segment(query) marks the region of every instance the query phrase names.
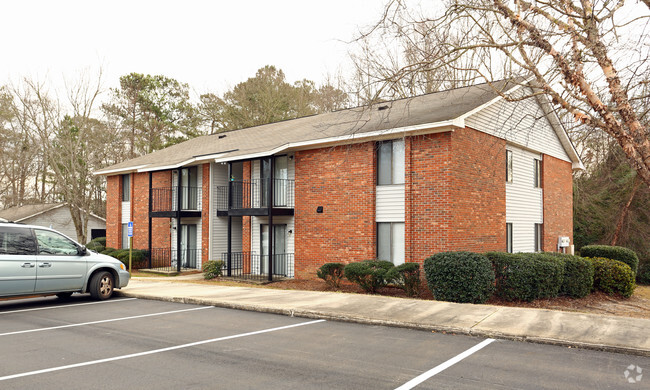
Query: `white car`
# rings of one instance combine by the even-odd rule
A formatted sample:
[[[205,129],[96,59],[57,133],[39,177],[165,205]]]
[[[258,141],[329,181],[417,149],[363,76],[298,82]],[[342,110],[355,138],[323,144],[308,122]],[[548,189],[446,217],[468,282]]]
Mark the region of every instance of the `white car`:
[[[88,293],[95,299],[104,300],[111,297],[114,290],[127,286],[130,276],[123,263],[115,258],[93,252],[64,235],[54,230],[38,226],[9,223],[0,223],[0,297],[39,295],[56,295],[61,298],[67,298],[75,292]]]

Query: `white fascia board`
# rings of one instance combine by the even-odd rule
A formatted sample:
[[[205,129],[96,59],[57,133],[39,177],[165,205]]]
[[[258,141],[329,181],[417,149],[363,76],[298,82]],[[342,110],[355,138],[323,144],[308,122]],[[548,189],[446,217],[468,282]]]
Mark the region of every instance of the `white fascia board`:
[[[456,118],[451,120],[412,126],[408,126],[385,130],[376,131],[340,136],[284,144],[271,150],[249,154],[215,159],[215,163],[258,158],[276,154],[286,150],[311,149],[315,147],[320,147],[332,144],[340,144],[360,142],[370,139],[382,139],[389,138],[397,134],[412,133],[421,134],[452,131],[456,128],[465,128],[464,119]]]
[[[458,117],[458,119],[464,120],[470,116],[475,114],[487,108],[497,102],[505,98],[499,95],[487,102],[477,107]],[[523,83],[515,85],[515,86],[503,94],[511,94],[518,90],[518,89],[523,87]],[[529,79],[524,81],[524,83],[528,83],[531,79]]]
[[[136,172],[140,169],[141,169],[150,165],[148,164],[145,165],[133,166],[130,167],[120,168],[109,170],[100,170],[93,172],[93,175],[97,176],[102,175],[123,174],[129,173]]]
[[[194,157],[190,159],[183,161],[179,163],[165,166],[152,166],[148,165],[144,168],[136,170],[138,173],[154,171],[160,171],[165,170],[174,169],[186,166],[193,163],[202,162],[209,162],[213,159],[217,158],[226,154],[227,153],[218,153],[216,154],[206,155],[202,156]]]

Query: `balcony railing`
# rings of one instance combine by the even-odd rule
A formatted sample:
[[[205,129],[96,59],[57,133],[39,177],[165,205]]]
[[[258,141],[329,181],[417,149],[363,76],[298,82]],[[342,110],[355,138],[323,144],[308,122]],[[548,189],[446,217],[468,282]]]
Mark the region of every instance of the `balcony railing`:
[[[152,212],[160,212],[177,211],[178,197],[178,187],[164,187],[162,188],[152,188]],[[180,188],[180,195],[181,211],[200,211],[202,207],[202,187],[190,187],[184,186]]]
[[[155,248],[151,250],[151,262],[149,268],[164,271],[176,271],[179,269],[178,264],[178,252],[176,249],[166,248]],[[181,249],[180,269],[197,269],[199,264],[201,263],[201,249]]]
[[[272,184],[270,179],[251,179],[253,180],[230,181],[228,186],[221,186],[217,187],[217,210],[221,211],[225,211],[229,209],[240,209],[263,208],[269,207],[271,192],[273,197],[273,207],[282,208],[294,208],[294,180],[284,179],[273,179]]]
[[[232,252],[230,255],[230,265],[228,261],[228,253],[222,253],[221,260],[224,260],[223,275],[238,278],[262,281],[269,281],[269,255],[261,255],[249,252]],[[271,279],[275,277],[284,277],[293,278],[294,274],[294,254],[290,253],[285,253],[281,254],[274,254],[273,259]]]

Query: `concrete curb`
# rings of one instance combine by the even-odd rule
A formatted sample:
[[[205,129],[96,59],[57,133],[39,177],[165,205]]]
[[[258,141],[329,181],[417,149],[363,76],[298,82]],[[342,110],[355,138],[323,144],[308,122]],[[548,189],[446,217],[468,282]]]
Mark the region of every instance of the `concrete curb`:
[[[153,296],[145,294],[126,292],[116,290],[114,295],[134,298],[210,306],[231,309],[250,311],[314,319],[321,319],[370,325],[377,325],[456,334],[516,341],[520,341],[568,347],[642,356],[650,357],[650,350],[621,346],[592,343],[587,343],[568,340],[531,336],[514,335],[502,332],[475,330],[471,328],[424,324],[413,322],[384,320],[362,316],[344,315],[326,311],[278,308],[268,306],[248,304],[239,304],[227,302],[223,302],[213,299],[173,296]]]

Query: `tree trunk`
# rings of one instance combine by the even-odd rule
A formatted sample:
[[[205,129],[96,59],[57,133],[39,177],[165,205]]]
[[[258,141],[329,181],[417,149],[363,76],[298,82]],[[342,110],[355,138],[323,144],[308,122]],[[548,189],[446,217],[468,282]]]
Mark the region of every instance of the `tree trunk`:
[[[632,202],[642,181],[640,175],[636,174],[634,181],[634,184],[628,200],[624,206],[619,216],[611,243],[612,246],[616,246],[620,238],[620,234],[625,220],[630,208]]]

